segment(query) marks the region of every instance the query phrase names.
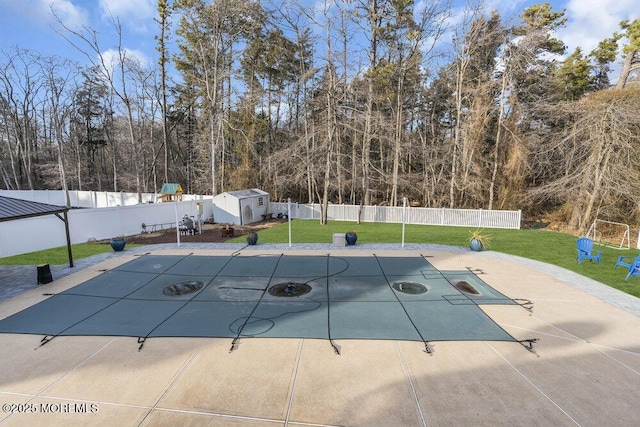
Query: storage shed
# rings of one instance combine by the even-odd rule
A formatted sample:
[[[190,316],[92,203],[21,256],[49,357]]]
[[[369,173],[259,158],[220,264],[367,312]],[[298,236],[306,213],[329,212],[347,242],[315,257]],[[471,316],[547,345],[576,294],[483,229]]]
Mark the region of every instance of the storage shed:
[[[220,193],[213,197],[213,214],[215,223],[225,223],[237,225],[244,225],[260,221],[269,216],[270,212],[269,207],[269,194],[259,189],[247,189]]]

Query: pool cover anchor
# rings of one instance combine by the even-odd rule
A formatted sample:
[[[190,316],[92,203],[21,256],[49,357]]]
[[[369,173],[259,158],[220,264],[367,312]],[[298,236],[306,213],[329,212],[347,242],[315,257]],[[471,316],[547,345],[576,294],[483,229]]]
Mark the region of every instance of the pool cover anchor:
[[[470,272],[475,275],[477,275],[488,274],[479,268],[476,268],[465,266],[465,270],[466,269]]]
[[[425,341],[424,340],[425,349],[424,351],[432,357],[435,350],[434,348],[429,342]]]
[[[539,341],[539,339],[538,338],[534,338],[532,339],[528,339],[516,341],[520,344],[526,349],[530,352],[536,355],[537,355],[536,351],[533,348],[533,344]]]
[[[138,337],[137,341],[140,345],[138,349],[139,353],[143,347],[145,342],[147,338],[148,337]]]
[[[525,309],[530,312],[533,312],[533,308],[534,304],[531,300],[520,298],[514,298],[513,301],[515,302],[521,307]]]
[[[46,335],[41,339],[41,343],[36,349],[36,350],[41,347],[48,343],[56,337],[56,335]]]
[[[337,355],[341,355],[340,350],[340,346],[336,345],[332,339],[329,339],[330,345],[331,345],[333,349],[335,354]]]
[[[245,249],[250,245],[248,244],[246,244],[246,245],[232,253],[231,256],[232,257],[234,257],[240,255],[241,251]]]

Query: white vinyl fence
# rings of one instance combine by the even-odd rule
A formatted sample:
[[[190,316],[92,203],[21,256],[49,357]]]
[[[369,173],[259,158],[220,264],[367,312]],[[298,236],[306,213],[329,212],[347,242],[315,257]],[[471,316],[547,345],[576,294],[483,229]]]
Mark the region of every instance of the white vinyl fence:
[[[93,239],[100,240],[122,235],[126,236],[140,233],[144,222],[149,230],[153,224],[174,224],[185,215],[197,218],[197,204],[201,202],[203,209],[202,220],[213,220],[213,199],[200,196],[186,196],[190,200],[174,203],[138,203],[136,193],[77,192],[73,190],[72,205],[105,206],[109,207],[72,209],[68,211],[71,243],[83,243]],[[0,257],[3,257],[67,245],[63,221],[53,215],[37,217],[0,223]],[[521,211],[502,211],[422,208],[406,207],[406,224],[445,225],[496,228],[520,228]],[[402,223],[403,207],[362,206],[361,220],[365,222],[379,222]],[[66,205],[64,191],[9,191],[3,190],[0,195],[58,205]],[[338,205],[330,204],[327,218],[334,220],[357,221],[361,207],[357,205]],[[321,204],[296,204],[292,205],[292,218],[320,219],[321,214]],[[270,211],[274,214],[286,214],[287,203],[270,202]]]
[[[89,191],[69,190],[70,207],[98,208],[135,205],[139,204],[137,193],[98,191]],[[0,196],[8,197],[60,206],[67,206],[67,201],[65,192],[61,190],[0,190]],[[141,193],[141,203],[154,203],[159,202],[159,194],[155,193]],[[201,199],[202,196],[184,194],[182,201]]]
[[[197,203],[201,203],[203,207],[203,219],[211,218],[213,214],[212,199],[205,199],[166,203],[138,204],[130,206],[121,206],[104,208],[72,209],[68,211],[71,243],[83,243],[93,239],[107,239],[113,237],[140,234],[143,222],[147,225],[176,223],[176,216],[180,221],[185,214],[197,218]],[[19,254],[66,245],[65,223],[54,215],[37,217],[4,222],[0,222],[0,257]]]
[[[122,206],[138,204],[138,193],[85,191],[71,190],[69,192],[70,207],[98,208]],[[2,196],[61,206],[67,206],[66,196],[64,191],[60,190],[0,190],[0,196]],[[156,195],[153,193],[142,193],[142,203],[151,203],[155,202]]]
[[[410,224],[457,226],[471,227],[520,229],[521,222],[521,211],[488,210],[406,207],[406,216],[405,223]],[[359,212],[362,208],[361,217],[361,222],[402,223],[403,207],[370,206],[348,205],[341,205],[329,204],[327,214],[328,220],[357,221]],[[292,218],[311,219],[321,219],[321,204],[305,204],[291,203]],[[272,214],[287,213],[287,203],[269,202]]]

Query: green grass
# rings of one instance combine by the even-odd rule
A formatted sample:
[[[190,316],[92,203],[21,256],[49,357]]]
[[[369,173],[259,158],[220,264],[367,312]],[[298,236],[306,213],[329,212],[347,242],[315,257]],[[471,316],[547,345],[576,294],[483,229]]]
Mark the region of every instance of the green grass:
[[[640,278],[630,278],[628,282],[623,281],[628,271],[622,268],[612,269],[619,255],[634,256],[638,254],[637,250],[621,250],[597,245],[593,247],[602,252],[600,267],[594,262],[585,261],[579,266],[576,260],[576,237],[568,234],[543,230],[520,230],[486,229],[482,232],[491,236],[489,250],[515,255],[544,262],[565,268],[640,298]],[[331,221],[326,225],[320,225],[318,220],[303,220],[297,219],[291,222],[292,232],[292,243],[332,243],[332,233],[343,233],[354,230],[358,235],[358,243],[400,243],[402,226],[398,224],[365,223],[357,224],[353,222]],[[470,234],[475,228],[412,225],[408,224],[405,229],[405,243],[428,243],[467,247]],[[288,243],[288,224],[284,224],[260,231],[258,243]],[[244,237],[238,237],[231,242],[245,242]]]
[[[576,263],[576,237],[568,234],[541,230],[520,230],[486,229],[483,233],[491,235],[490,250],[524,257],[556,265],[578,273],[640,298],[640,279],[634,278],[624,281],[627,271],[622,268],[612,269],[619,255],[634,256],[638,254],[637,250],[620,250],[595,245],[596,249],[602,251],[602,260],[600,266],[593,262],[583,261],[582,266]],[[354,230],[358,235],[358,243],[400,243],[402,226],[398,224],[367,223],[357,224],[353,222],[333,221],[323,226],[316,220],[303,220],[297,219],[292,222],[292,243],[332,243],[332,233],[343,233]],[[476,228],[409,225],[405,228],[405,243],[428,243],[467,247],[470,234]],[[66,246],[0,259],[0,265],[36,265],[46,263],[57,265],[68,263]],[[288,223],[259,231],[259,243],[288,243]],[[74,260],[112,250],[109,244],[86,243],[72,245]],[[245,242],[245,237],[239,237],[229,241],[239,243]],[[133,247],[141,245],[129,245],[126,247]]]
[[[33,265],[46,264],[59,265],[68,263],[68,256],[67,245],[61,247],[53,248],[29,253],[0,258],[0,265]],[[111,246],[107,243],[103,244],[99,243],[84,243],[72,245],[72,251],[74,260],[112,251]],[[136,245],[128,244],[127,247],[134,247],[142,245]]]

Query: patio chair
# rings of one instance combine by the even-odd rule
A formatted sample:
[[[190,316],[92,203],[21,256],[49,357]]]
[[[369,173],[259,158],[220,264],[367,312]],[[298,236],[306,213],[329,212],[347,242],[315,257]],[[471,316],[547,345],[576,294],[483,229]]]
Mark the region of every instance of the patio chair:
[[[599,266],[600,262],[601,252],[593,250],[593,242],[591,239],[584,237],[577,239],[577,246],[578,256],[577,258],[578,264],[581,264],[583,259],[596,260]]]
[[[614,269],[614,270],[619,266],[625,267],[626,268],[630,270],[634,263],[640,260],[640,254],[634,258],[633,256],[619,256],[618,259],[615,264]],[[627,262],[626,259],[631,260],[633,259],[633,261]]]
[[[640,277],[640,253],[631,263],[627,263],[622,260],[628,258],[633,258],[630,256],[620,256],[614,267],[614,270],[618,265],[623,266],[628,268],[628,273],[625,279],[626,282],[630,277],[636,276]]]

